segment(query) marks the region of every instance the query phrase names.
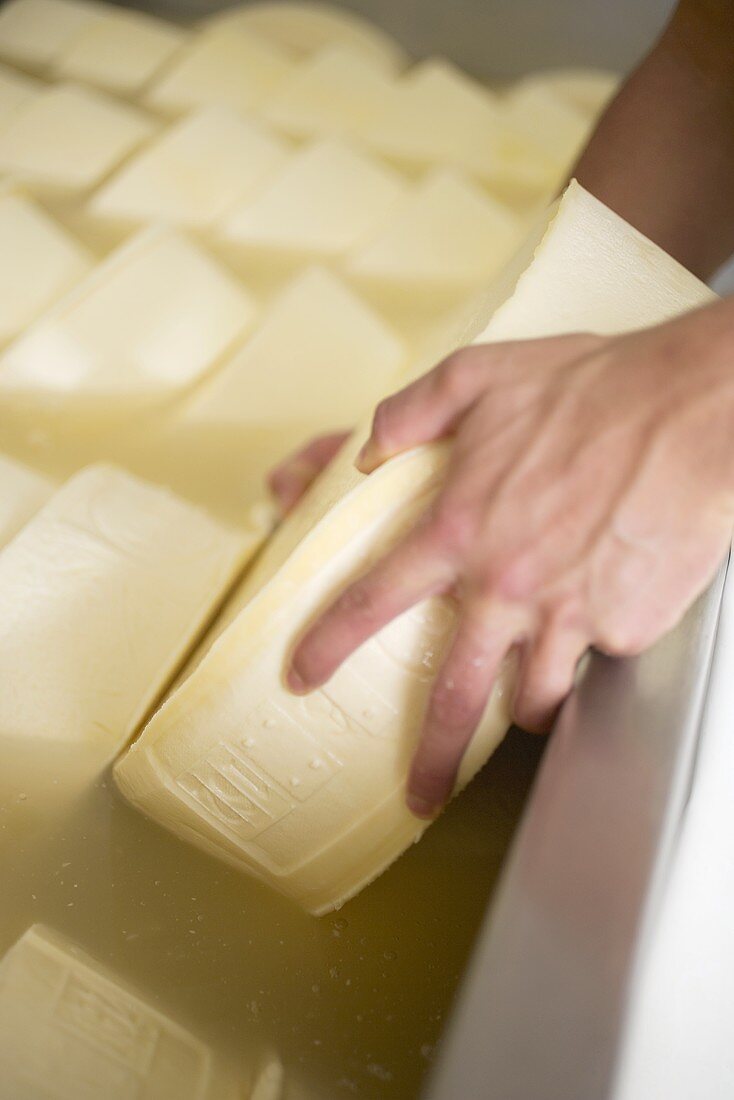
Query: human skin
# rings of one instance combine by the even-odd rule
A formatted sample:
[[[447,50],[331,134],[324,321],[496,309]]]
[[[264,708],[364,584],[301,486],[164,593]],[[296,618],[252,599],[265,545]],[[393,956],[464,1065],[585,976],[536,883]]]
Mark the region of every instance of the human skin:
[[[707,584],[729,545],[734,517],[734,300],[728,299],[643,332],[610,337],[582,334],[463,349],[377,408],[370,438],[357,462],[364,473],[412,446],[450,436],[454,441],[449,469],[435,503],[404,541],[338,597],[296,644],[286,678],[293,692],[304,693],[322,684],[356,647],[406,609],[431,594],[448,593],[459,603],[459,624],[444,664],[437,674],[408,784],[408,805],[418,817],[433,818],[450,795],[461,760],[507,653],[518,650],[520,666],[512,714],[519,725],[542,732],[572,685],[577,661],[590,645],[619,656],[638,653],[670,629]],[[724,0],[684,0],[664,34],[607,111],[574,172],[586,187],[698,273],[707,277],[734,248],[734,6]],[[325,445],[311,444],[310,469],[341,444],[338,436]]]

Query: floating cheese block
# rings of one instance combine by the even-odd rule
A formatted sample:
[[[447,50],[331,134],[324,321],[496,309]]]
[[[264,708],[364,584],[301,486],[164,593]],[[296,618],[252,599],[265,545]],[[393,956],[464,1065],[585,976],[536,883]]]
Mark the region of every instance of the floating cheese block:
[[[393,170],[334,138],[316,143],[293,156],[283,170],[255,200],[239,204],[221,223],[219,229],[222,243],[250,261],[255,269],[258,264],[291,266],[314,258],[326,259],[340,256],[374,232],[406,189],[404,182]]]
[[[0,187],[0,344],[15,336],[47,307],[87,273],[92,263],[91,255],[33,201],[10,187]]]
[[[74,401],[79,409],[89,402],[92,410],[113,412],[131,405],[169,399],[200,379],[249,328],[254,314],[253,302],[241,286],[203,251],[173,229],[157,227],[143,231],[99,266],[12,344],[0,358],[0,400],[27,398],[57,403],[64,398]]]
[[[526,142],[548,163],[550,171],[568,171],[585,143],[590,131],[590,119],[550,87],[529,83],[522,83],[507,93],[503,100],[504,120],[509,133],[516,139]]]
[[[116,1100],[242,1100],[252,1095],[206,1044],[155,1007],[141,994],[62,935],[42,925],[34,923],[0,961],[0,1096],[5,1100]]]
[[[238,571],[249,549],[249,538],[218,523],[197,508],[161,488],[138,480],[112,466],[89,467],[69,480],[0,553],[0,588],[3,612],[0,628],[0,675],[9,687],[0,700],[0,737],[100,746],[111,757],[124,745],[171,678]]]
[[[143,113],[92,90],[65,84],[49,87],[32,98],[11,116],[0,129],[0,172],[20,181],[42,195],[77,195],[93,187],[152,133],[152,124]]]
[[[391,69],[402,63],[404,56],[396,42],[380,29],[356,14],[334,5],[304,2],[296,3],[280,1],[276,2],[245,4],[225,9],[208,20],[223,29],[252,31],[274,42],[294,56],[304,57],[333,45],[346,46],[355,53],[359,53],[372,63]]]
[[[80,0],[8,0],[0,9],[0,57],[16,65],[33,70],[44,70],[64,52],[83,31],[95,23],[100,17],[100,6]]]
[[[292,70],[292,64],[286,55],[277,45],[255,35],[233,29],[215,27],[194,37],[190,44],[152,85],[144,100],[149,107],[165,114],[180,114],[199,106],[215,104],[224,104],[236,110],[249,112],[265,101]]]
[[[283,82],[263,108],[262,115],[285,134],[298,138],[360,135],[384,109],[395,83],[393,75],[348,46],[330,46],[296,68],[291,76]]]
[[[123,166],[91,198],[86,212],[93,221],[126,230],[151,221],[164,221],[202,231],[222,217],[239,202],[253,198],[286,162],[286,147],[281,139],[226,107],[207,107],[199,110],[181,120]]]
[[[260,436],[267,430],[274,431],[279,441],[304,437],[311,432],[347,427],[386,390],[397,387],[404,354],[401,344],[385,323],[335,276],[322,268],[307,269],[279,294],[253,337],[193,395],[185,413],[189,422],[240,426]]]
[[[23,74],[16,72],[5,66],[0,65],[0,128],[9,121],[19,108],[27,104],[32,97],[37,94],[42,86],[36,80]]]
[[[87,27],[66,46],[51,66],[52,76],[76,80],[94,85],[120,95],[133,95],[140,91],[174,55],[188,37],[183,29],[150,16],[111,9],[104,16]]]
[[[412,299],[461,293],[496,273],[513,254],[522,237],[521,223],[517,217],[478,186],[449,169],[431,175],[395,208],[391,216],[374,237],[352,253],[345,268],[353,278],[390,296],[398,295]]]
[[[422,512],[441,478],[449,443],[406,452],[366,478],[351,468],[352,447],[347,448],[283,525],[224,618],[229,624],[188,678],[166,702],[115,769],[118,785],[131,802],[172,831],[274,886],[319,915],[342,903],[391,863],[426,828],[405,807],[405,782],[436,665],[456,622],[454,603],[434,597],[401,616],[351,656],[326,685],[304,697],[292,696],[283,685],[283,670],[296,637],[347,580],[363,572]],[[579,329],[613,332],[657,322],[712,297],[704,285],[574,183],[567,191],[544,236],[541,229],[494,287],[485,308],[492,318],[478,317],[473,331],[482,342]],[[465,784],[495,748],[509,724],[507,670],[502,694],[496,689],[462,765],[458,786]]]
[[[448,165],[486,176],[494,170],[497,154],[496,146],[501,130],[501,113],[496,99],[491,92],[445,60],[432,59],[415,66],[396,85],[393,93],[374,122],[365,128],[365,140],[372,149],[402,165],[414,169],[421,169],[435,165]]]
[[[45,504],[52,494],[54,487],[49,480],[28,467],[0,453],[0,548],[4,547],[33,515]]]
[[[524,78],[513,86],[517,90],[530,86],[550,91],[591,120],[595,119],[615,93],[620,83],[620,78],[617,74],[603,70],[585,69],[561,69],[538,72]]]

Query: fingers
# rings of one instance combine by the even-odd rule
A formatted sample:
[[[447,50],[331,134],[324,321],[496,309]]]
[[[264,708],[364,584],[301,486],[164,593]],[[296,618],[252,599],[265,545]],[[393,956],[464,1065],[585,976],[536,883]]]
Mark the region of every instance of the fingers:
[[[389,457],[417,445],[435,440],[449,434],[462,414],[471,406],[485,385],[487,364],[473,349],[464,349],[451,355],[426,375],[412,383],[397,394],[380,403],[376,411],[370,437],[358,455],[356,463],[361,472],[369,473]]]
[[[514,384],[522,368],[548,367],[568,362],[569,356],[577,356],[597,344],[600,338],[585,334],[573,334],[532,340],[480,345],[460,349],[452,354],[431,371],[379,405],[376,411],[371,434],[356,460],[357,467],[364,473],[369,473],[387,459],[414,446],[434,441],[451,433],[459,421],[489,385]]]
[[[465,612],[443,665],[436,678],[425,719],[421,739],[413,760],[408,781],[407,804],[412,813],[421,818],[433,819],[452,794],[463,755],[484,712],[502,662],[522,628],[517,613],[500,608],[478,612],[469,609]]]
[[[362,577],[348,587],[309,630],[296,646],[287,675],[288,686],[295,692],[303,693],[324,683],[353,651],[392,620],[421,600],[446,589],[453,579],[453,568],[442,555],[427,525],[421,523],[397,546]]]
[[[298,449],[272,470],[268,476],[268,484],[284,514],[292,509],[322,470],[326,467],[342,446],[349,433],[340,432],[317,437],[304,447]]]
[[[560,706],[573,687],[577,664],[585,651],[588,644],[581,632],[551,622],[533,642],[527,644],[523,652],[513,702],[513,721],[528,732],[547,733]]]

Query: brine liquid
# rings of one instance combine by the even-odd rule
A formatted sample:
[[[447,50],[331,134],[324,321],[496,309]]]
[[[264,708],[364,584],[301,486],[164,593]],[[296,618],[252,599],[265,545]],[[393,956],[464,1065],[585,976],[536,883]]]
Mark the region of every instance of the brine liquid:
[[[100,772],[93,757],[40,743],[21,747],[0,741],[0,880],[4,885],[0,916],[0,952],[4,952],[33,922],[40,921],[63,933],[140,990],[144,996],[226,1056],[245,1063],[271,1048],[285,1063],[290,1095],[330,1100],[349,1096],[406,1100],[418,1097],[537,764],[542,741],[513,731],[470,787],[395,865],[336,914],[320,918],[308,917],[290,902],[165,832],[130,808],[116,792],[108,771]],[[179,458],[174,477],[167,476],[172,454],[151,437],[114,444],[85,455],[83,441],[65,452],[44,435],[7,432],[0,448],[58,476],[93,458],[111,458],[150,478],[174,487],[231,519],[254,495],[254,478],[237,480],[229,460],[218,470],[216,453]]]

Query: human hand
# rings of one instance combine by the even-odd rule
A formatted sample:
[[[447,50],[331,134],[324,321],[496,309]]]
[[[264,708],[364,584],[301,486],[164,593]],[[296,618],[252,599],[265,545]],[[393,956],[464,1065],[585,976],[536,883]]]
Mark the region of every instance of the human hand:
[[[283,513],[287,514],[300,499],[315,479],[335,456],[348,436],[349,432],[338,432],[316,437],[289,455],[268,474],[268,485]]]
[[[518,725],[543,731],[573,683],[576,663],[590,644],[610,654],[631,655],[649,646],[675,623],[712,576],[729,543],[734,512],[734,301],[723,301],[649,330],[612,337],[576,335],[463,349],[377,408],[370,438],[357,461],[365,474],[405,449],[450,435],[455,438],[447,474],[435,502],[405,539],[337,598],[296,646],[287,678],[292,690],[303,693],[324,683],[351,652],[395,617],[430,595],[453,592],[460,604],[458,627],[444,663],[436,678],[408,783],[408,805],[417,816],[432,818],[451,794],[460,761],[486,704],[502,661],[516,647],[520,658],[513,712]]]

